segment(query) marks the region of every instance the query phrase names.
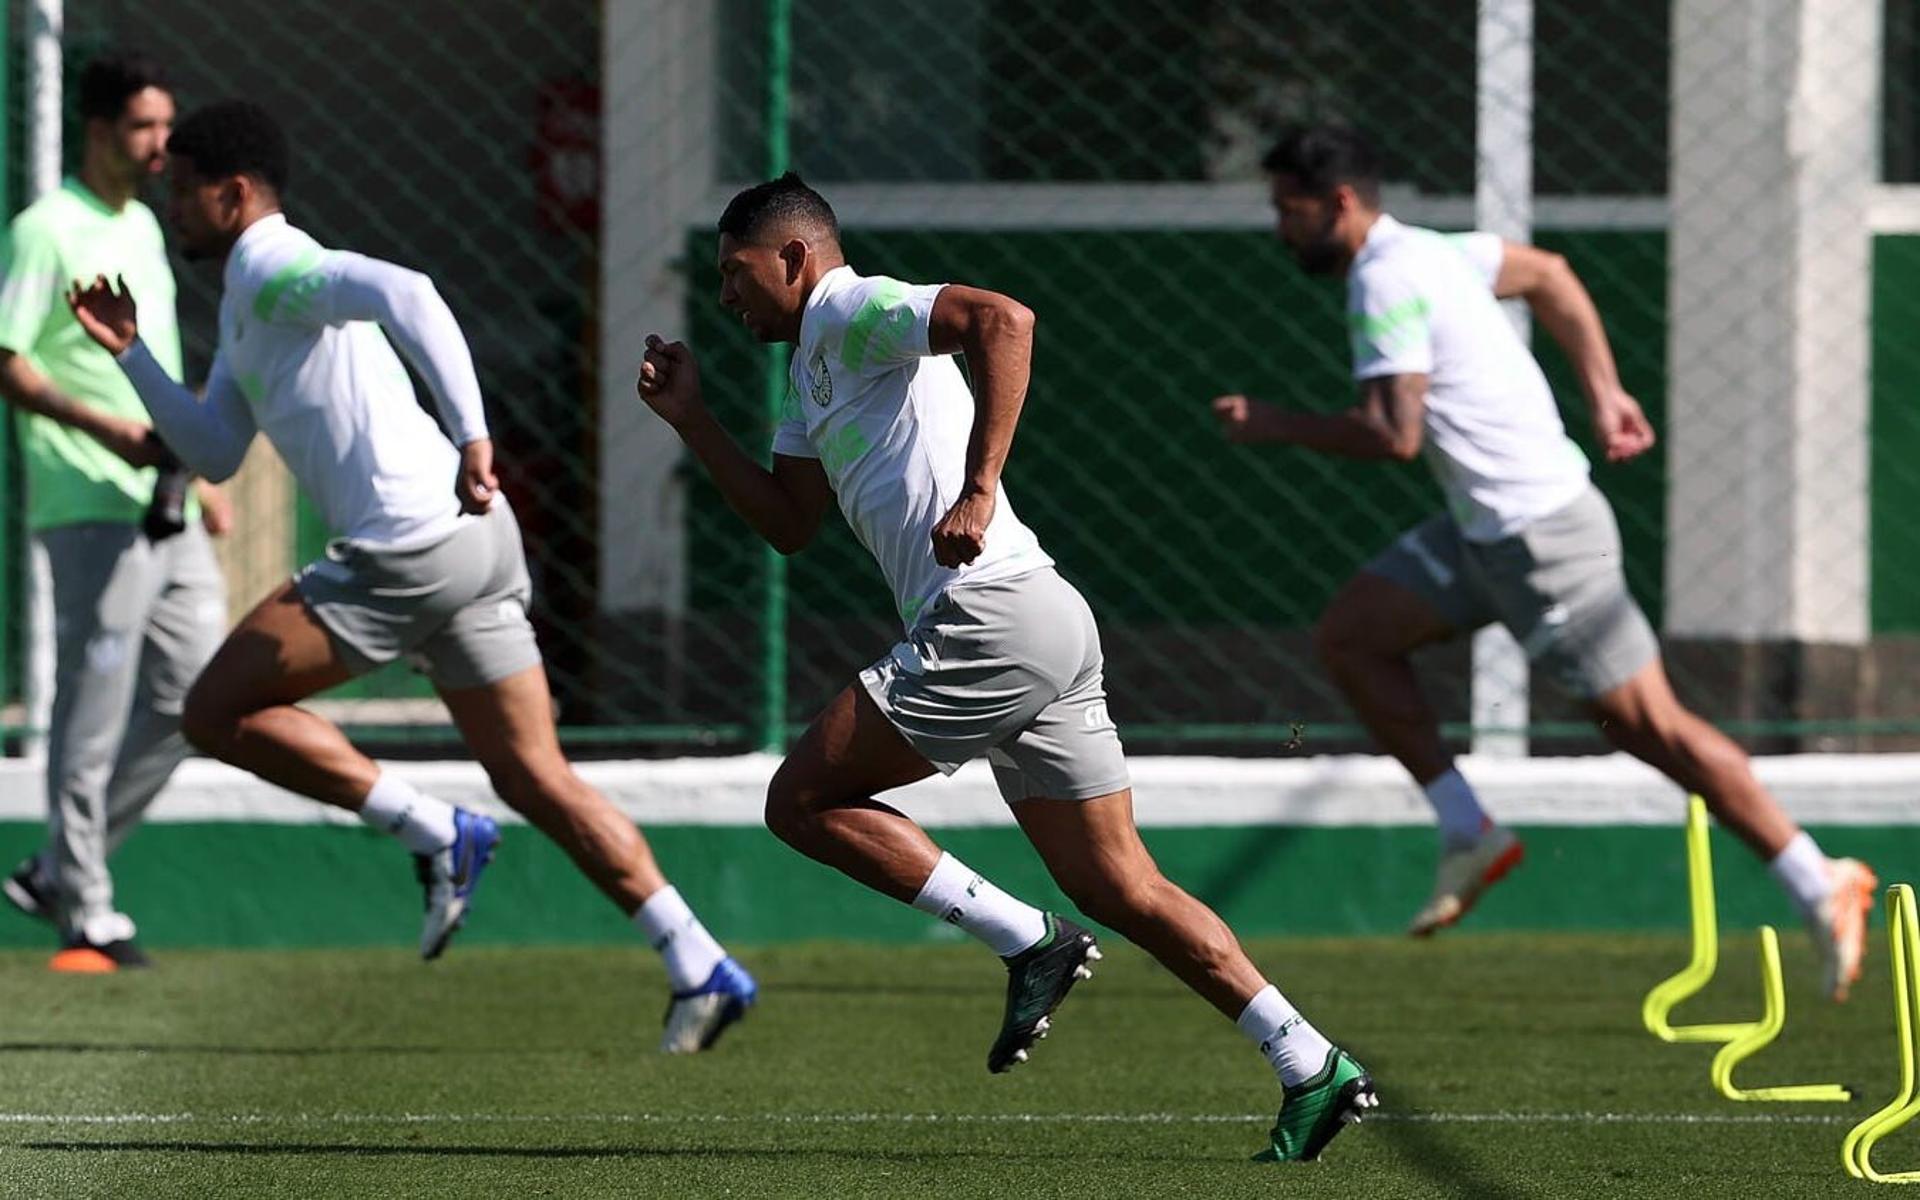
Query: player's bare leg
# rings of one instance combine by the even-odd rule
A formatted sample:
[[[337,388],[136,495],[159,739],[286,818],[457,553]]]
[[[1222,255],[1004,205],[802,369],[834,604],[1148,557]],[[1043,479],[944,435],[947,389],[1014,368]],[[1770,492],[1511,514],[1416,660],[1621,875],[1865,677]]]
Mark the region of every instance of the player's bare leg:
[[[197,680],[184,702],[181,727],[188,740],[203,752],[288,790],[352,811],[358,811],[380,771],[376,764],[352,746],[336,725],[297,705],[299,701],[350,679],[352,673],[325,630],[311,614],[290,581],[263,599],[232,631]]]
[[[1231,1021],[1261,1049],[1283,1084],[1284,1100],[1271,1135],[1270,1157],[1291,1160],[1314,1158],[1339,1131],[1378,1103],[1370,1077],[1353,1057],[1330,1043],[1255,967],[1228,926],[1210,908],[1164,877],[1139,836],[1133,814],[1130,789],[1087,800],[1027,799],[1012,806],[1022,828],[1060,886],[1081,910],[1141,947]]]
[[[420,946],[423,958],[437,958],[462,923],[472,894],[498,843],[498,832],[489,818],[458,809],[420,792],[357,750],[335,724],[298,705],[299,701],[351,678],[354,673],[290,581],[261,601],[232,632],[188,694],[181,724],[187,739],[207,754],[289,790],[356,813],[370,824],[396,836],[414,855],[427,900]]]
[[[487,686],[439,691],[467,747],[486,772],[496,794],[566,852],[583,874],[629,916],[667,883],[640,829],[597,790],[583,780],[562,754],[553,717],[551,695],[544,667],[537,665]]]
[[[1164,877],[1137,833],[1129,790],[1085,801],[1029,799],[1013,805],[1016,818],[1060,887],[1080,910],[1139,946],[1231,1020],[1268,984],[1243,951],[1235,935],[1212,910]]]
[[[794,848],[873,889],[959,926],[998,953],[1009,968],[1007,996],[1001,1027],[988,1053],[988,1069],[998,1073],[1026,1061],[1034,1042],[1048,1033],[1053,1012],[1078,980],[1089,977],[1099,952],[1094,935],[1064,917],[1044,912],[1009,895],[940,849],[910,818],[872,797],[877,793],[925,778],[935,770],[886,718],[862,688],[854,686],[837,695],[809,728],[770,784],[767,812],[768,827]]]
[[[769,787],[765,819],[771,831],[796,850],[896,900],[911,903],[932,874],[943,853],[922,828],[899,811],[874,799],[876,794],[926,778],[936,771],[882,714],[862,688],[851,685],[840,692],[815,719],[777,771]]]
[[[1837,1000],[1845,999],[1864,955],[1866,921],[1878,882],[1871,869],[1854,859],[1827,859],[1755,777],[1748,754],[1723,733],[1681,705],[1658,658],[1623,685],[1599,697],[1592,706],[1603,733],[1612,744],[1655,767],[1687,791],[1699,794],[1719,821],[1738,836],[1761,858],[1794,898],[1822,955],[1826,989]]]
[[[1315,632],[1316,648],[1324,665],[1374,739],[1409,771],[1433,804],[1440,819],[1442,843],[1433,892],[1409,924],[1409,933],[1425,937],[1462,919],[1485,890],[1518,864],[1524,851],[1515,835],[1492,822],[1455,766],[1441,736],[1439,722],[1416,677],[1409,655],[1420,647],[1453,639],[1459,634],[1425,599],[1403,586],[1368,570],[1357,573],[1329,604]]]
[[[561,848],[588,879],[640,927],[663,956],[672,992],[660,1048],[669,1053],[691,1053],[708,1048],[755,1003],[758,986],[707,931],[662,873],[642,832],[607,798],[578,775],[560,748],[545,667],[538,664],[488,685],[439,691],[459,731],[500,797]]]

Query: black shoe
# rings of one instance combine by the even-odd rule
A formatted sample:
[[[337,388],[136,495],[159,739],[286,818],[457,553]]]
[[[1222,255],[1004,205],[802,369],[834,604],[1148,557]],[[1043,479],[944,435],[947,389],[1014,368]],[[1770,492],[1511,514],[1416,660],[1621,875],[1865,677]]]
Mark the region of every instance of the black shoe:
[[[48,921],[55,920],[55,903],[51,890],[37,878],[37,861],[32,857],[21,863],[10,876],[0,883],[0,891],[13,906],[26,916]]]
[[[53,970],[89,973],[115,970],[148,968],[153,965],[151,960],[130,938],[102,943],[91,943],[81,936],[64,941],[61,952],[54,957]]]
[[[1037,945],[1005,959],[1009,973],[1006,1007],[1001,1030],[988,1054],[989,1072],[999,1073],[1027,1060],[1029,1047],[1050,1030],[1050,1017],[1075,983],[1092,975],[1087,963],[1102,958],[1095,939],[1088,930],[1049,912],[1047,934]]]

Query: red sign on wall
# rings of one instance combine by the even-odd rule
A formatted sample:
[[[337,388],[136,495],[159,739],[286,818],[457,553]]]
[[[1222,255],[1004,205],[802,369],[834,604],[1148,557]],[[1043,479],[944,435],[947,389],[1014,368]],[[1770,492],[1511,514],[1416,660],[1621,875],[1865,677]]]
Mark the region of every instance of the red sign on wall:
[[[599,226],[600,165],[600,92],[596,85],[577,80],[555,80],[543,84],[538,94],[538,129],[533,151],[538,219],[542,228],[559,232],[597,234]]]

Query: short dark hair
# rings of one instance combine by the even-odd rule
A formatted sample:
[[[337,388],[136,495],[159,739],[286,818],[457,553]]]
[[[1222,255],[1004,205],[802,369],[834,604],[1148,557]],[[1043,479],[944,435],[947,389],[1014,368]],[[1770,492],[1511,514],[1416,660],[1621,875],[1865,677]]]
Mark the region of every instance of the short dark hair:
[[[1379,156],[1370,140],[1353,128],[1336,125],[1297,126],[1283,133],[1262,160],[1262,166],[1269,174],[1289,176],[1297,180],[1305,191],[1318,195],[1328,195],[1341,185],[1348,185],[1368,204],[1378,204],[1381,168]]]
[[[79,73],[77,91],[78,113],[84,119],[117,120],[123,113],[129,98],[150,87],[170,92],[171,87],[159,62],[144,53],[129,50],[110,53],[88,60]]]
[[[810,227],[809,232],[828,237],[837,245],[840,236],[837,218],[830,204],[795,172],[789,171],[778,178],[757,184],[738,193],[729,203],[718,221],[718,232],[745,241],[756,241],[775,228],[795,225]]]
[[[168,144],[169,154],[191,160],[194,171],[203,178],[211,179],[248,174],[278,193],[284,191],[288,179],[289,155],[285,134],[266,110],[250,101],[231,99],[211,103],[190,113],[175,126]]]

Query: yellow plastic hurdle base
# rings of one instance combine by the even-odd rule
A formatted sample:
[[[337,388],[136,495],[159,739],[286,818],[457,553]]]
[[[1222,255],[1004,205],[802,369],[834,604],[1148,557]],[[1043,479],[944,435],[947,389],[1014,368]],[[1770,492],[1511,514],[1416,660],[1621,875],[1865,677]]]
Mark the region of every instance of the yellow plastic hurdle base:
[[[1853,1128],[1842,1142],[1842,1160],[1849,1175],[1881,1183],[1920,1183],[1920,1171],[1881,1173],[1871,1162],[1873,1147],[1883,1137],[1906,1124],[1920,1109],[1920,1090],[1916,1089],[1916,1036],[1920,1034],[1920,992],[1916,992],[1915,968],[1920,965],[1920,915],[1916,915],[1915,896],[1910,884],[1898,884],[1888,889],[1886,901],[1898,1047],[1901,1071],[1899,1088],[1892,1101]]]
[[[1741,1088],[1734,1083],[1732,1077],[1735,1067],[1774,1041],[1785,1025],[1786,1003],[1777,932],[1772,926],[1761,926],[1760,931],[1760,961],[1764,998],[1764,1016],[1722,1047],[1713,1060],[1709,1074],[1713,1085],[1727,1099],[1739,1101],[1845,1102],[1851,1100],[1851,1091],[1839,1084],[1804,1084]]]
[[[1706,806],[1701,796],[1690,796],[1685,830],[1692,941],[1691,959],[1685,968],[1652,988],[1643,1002],[1643,1023],[1652,1034],[1667,1042],[1729,1042],[1752,1034],[1765,1022],[1727,1022],[1672,1026],[1668,1014],[1679,1004],[1704,989],[1717,968],[1717,924]]]

